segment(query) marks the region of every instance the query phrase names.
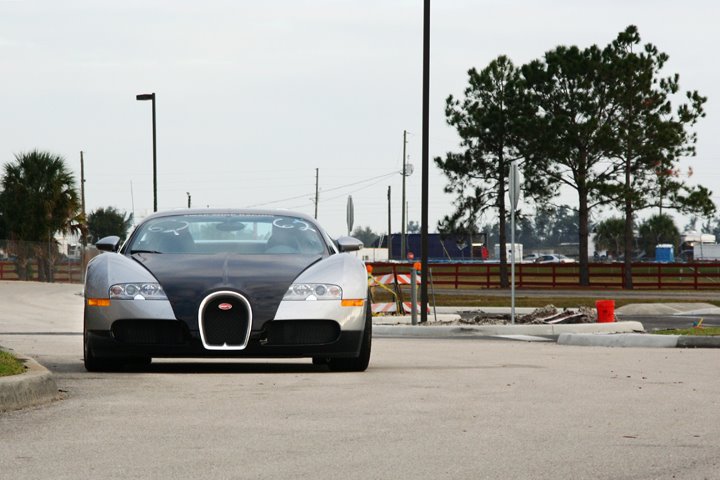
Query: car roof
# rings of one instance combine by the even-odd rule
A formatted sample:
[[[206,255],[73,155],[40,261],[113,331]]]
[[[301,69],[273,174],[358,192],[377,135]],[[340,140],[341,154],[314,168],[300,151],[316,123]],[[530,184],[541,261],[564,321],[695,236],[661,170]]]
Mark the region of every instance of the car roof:
[[[186,208],[182,209],[178,209],[156,212],[144,218],[140,223],[144,222],[151,219],[169,217],[181,215],[256,215],[285,216],[296,217],[317,224],[317,221],[312,217],[306,214],[289,210],[279,209],[259,209],[215,208]]]

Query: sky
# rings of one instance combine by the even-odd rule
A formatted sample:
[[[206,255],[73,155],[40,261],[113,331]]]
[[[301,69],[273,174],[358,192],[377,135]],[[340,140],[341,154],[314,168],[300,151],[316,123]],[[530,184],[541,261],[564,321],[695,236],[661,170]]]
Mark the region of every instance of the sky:
[[[135,101],[136,94],[156,92],[158,195],[158,210],[186,207],[189,193],[194,207],[278,207],[314,214],[316,168],[319,173],[318,219],[333,236],[347,234],[346,209],[348,194],[354,199],[354,226],[368,226],[380,233],[388,231],[388,190],[391,186],[392,230],[400,231],[403,131],[408,130],[407,155],[415,171],[407,180],[408,220],[421,220],[422,0],[207,0],[201,1],[0,0],[0,166],[14,160],[14,155],[39,148],[63,156],[80,181],[80,151],[84,151],[86,211],[111,206],[140,218],[153,211],[151,103]],[[681,161],[684,171],[691,165],[695,175],[686,180],[709,187],[720,206],[720,98],[720,71],[715,50],[720,43],[720,3],[712,1],[620,0],[593,1],[543,0],[494,1],[436,0],[431,6],[430,112],[429,157],[433,158],[458,149],[459,139],[444,117],[445,98],[464,94],[469,68],[481,69],[499,55],[506,54],[517,66],[539,57],[557,45],[606,45],[630,23],[638,26],[643,43],[653,43],[670,56],[665,73],[679,73],[681,90],[697,90],[709,98],[698,128],[697,157]],[[452,211],[453,196],[444,192],[445,178],[431,162],[429,177],[429,230],[435,231],[438,220]],[[577,204],[570,194],[561,203]]]

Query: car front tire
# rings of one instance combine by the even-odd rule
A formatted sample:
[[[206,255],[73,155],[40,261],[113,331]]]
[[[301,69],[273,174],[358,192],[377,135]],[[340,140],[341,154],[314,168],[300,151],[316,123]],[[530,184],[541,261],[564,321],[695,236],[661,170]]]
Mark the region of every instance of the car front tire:
[[[331,371],[346,372],[360,372],[364,371],[368,368],[371,354],[372,340],[372,313],[369,298],[366,302],[365,319],[365,325],[362,338],[360,351],[358,357],[348,358],[330,358],[327,362]],[[315,358],[313,362],[315,365]]]
[[[84,331],[84,365],[87,371],[92,372],[97,372],[110,371],[118,368],[119,364],[115,359],[108,359],[96,357],[90,341],[88,333]]]
[[[114,358],[107,358],[97,357],[94,350],[91,342],[86,331],[84,334],[84,365],[87,371],[92,372],[102,372],[121,371],[126,366],[132,369],[148,367],[152,361],[152,357]]]

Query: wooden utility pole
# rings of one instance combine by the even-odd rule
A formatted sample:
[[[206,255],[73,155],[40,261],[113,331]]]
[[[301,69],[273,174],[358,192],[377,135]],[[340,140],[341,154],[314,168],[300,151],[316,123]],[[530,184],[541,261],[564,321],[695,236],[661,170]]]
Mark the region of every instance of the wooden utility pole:
[[[387,241],[388,255],[388,259],[392,259],[392,250],[391,215],[391,186],[388,186],[387,198],[388,200],[388,226]]]
[[[80,151],[81,174],[81,213],[85,219],[86,208],[85,203],[85,192],[84,185],[85,181],[84,172],[84,162],[83,151]]]
[[[314,218],[317,219],[318,215],[319,190],[319,168],[316,168],[316,176],[315,195],[315,199],[314,203],[315,205]]]
[[[85,182],[84,169],[84,160],[83,151],[80,151],[80,158],[81,170],[80,174],[81,178],[80,180],[81,190],[81,213],[84,225],[87,225],[85,197],[85,190],[84,186]],[[80,245],[81,247],[81,257],[80,261],[81,275],[81,281],[84,282],[85,270],[86,265],[85,262],[85,249],[87,241],[87,232],[85,228],[82,228],[80,233],[81,237]]]

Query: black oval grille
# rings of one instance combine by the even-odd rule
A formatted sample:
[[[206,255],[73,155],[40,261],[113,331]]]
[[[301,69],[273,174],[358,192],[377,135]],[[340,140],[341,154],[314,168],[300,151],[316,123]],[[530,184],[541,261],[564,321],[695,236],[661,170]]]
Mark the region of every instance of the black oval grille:
[[[224,348],[222,347],[242,348],[246,343],[250,328],[251,313],[244,299],[239,295],[221,294],[211,298],[202,305],[200,328],[206,347]]]

